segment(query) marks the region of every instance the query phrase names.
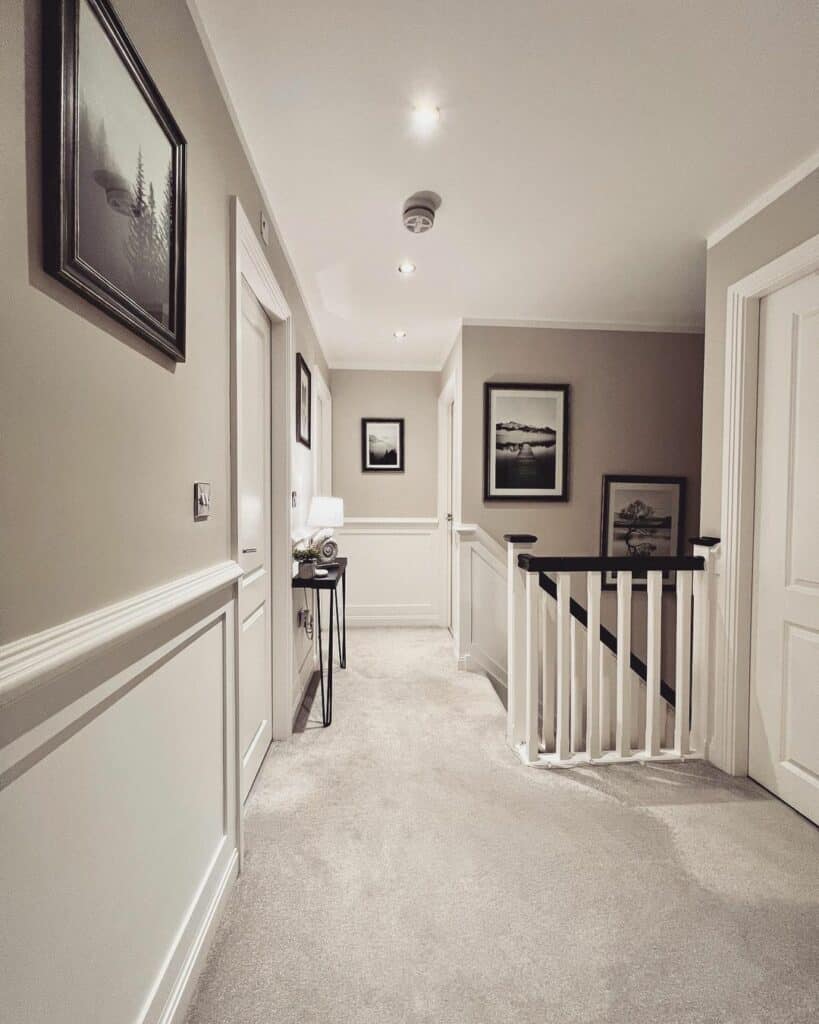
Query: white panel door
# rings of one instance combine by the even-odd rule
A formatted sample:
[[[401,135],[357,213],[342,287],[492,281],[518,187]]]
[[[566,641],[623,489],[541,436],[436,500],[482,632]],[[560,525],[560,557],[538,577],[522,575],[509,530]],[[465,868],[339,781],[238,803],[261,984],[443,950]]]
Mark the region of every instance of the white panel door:
[[[271,323],[246,281],[242,279],[241,333],[239,349],[240,398],[238,410],[240,463],[238,525],[240,561],[244,574],[239,587],[240,642],[239,717],[239,737],[242,760],[241,780],[242,800],[246,798],[272,738],[272,719],[270,545],[270,466],[271,420],[270,409]]]
[[[768,296],[760,305],[760,343],[751,690],[749,750],[749,775],[815,822],[819,823],[819,404],[816,393],[819,382],[819,274],[814,273]]]

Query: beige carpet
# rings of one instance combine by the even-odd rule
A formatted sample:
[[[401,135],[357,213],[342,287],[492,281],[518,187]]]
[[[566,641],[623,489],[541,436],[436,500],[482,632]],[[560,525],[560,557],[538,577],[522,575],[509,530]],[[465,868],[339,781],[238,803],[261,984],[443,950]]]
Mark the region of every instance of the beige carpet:
[[[361,630],[350,633],[348,671],[337,675],[334,725],[328,730],[313,728],[270,751],[247,811],[247,868],[234,889],[190,1009],[188,1024],[287,1024],[325,1022],[348,1024],[604,1024],[807,1024],[819,1020],[819,831],[750,781],[736,781],[702,765],[539,771],[523,768],[503,745],[504,713],[485,678],[455,671],[447,634],[433,630]]]

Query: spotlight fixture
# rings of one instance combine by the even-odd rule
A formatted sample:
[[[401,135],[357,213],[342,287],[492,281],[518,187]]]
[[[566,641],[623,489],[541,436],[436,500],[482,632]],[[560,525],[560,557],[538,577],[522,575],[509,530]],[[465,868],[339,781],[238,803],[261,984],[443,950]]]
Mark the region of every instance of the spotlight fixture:
[[[434,129],[440,119],[440,109],[436,106],[429,104],[419,104],[414,106],[412,116],[414,125],[419,131],[426,132]]]
[[[406,330],[394,330],[393,335],[396,340],[401,341],[405,339],[407,334]]]
[[[413,274],[416,270],[416,266],[413,262],[409,261],[404,261],[399,264],[398,268],[398,272],[403,275],[409,275]]]

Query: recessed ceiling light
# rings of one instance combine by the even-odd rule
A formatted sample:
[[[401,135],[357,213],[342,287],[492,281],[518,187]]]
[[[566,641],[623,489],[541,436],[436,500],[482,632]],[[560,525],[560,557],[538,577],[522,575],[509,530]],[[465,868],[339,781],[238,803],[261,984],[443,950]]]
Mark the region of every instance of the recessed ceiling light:
[[[407,335],[406,330],[396,330],[392,333],[395,339],[400,341],[405,339]]]
[[[440,109],[436,106],[429,104],[421,104],[414,106],[412,116],[416,128],[422,131],[428,131],[434,128],[440,120]]]
[[[399,264],[398,268],[398,272],[403,275],[409,275],[413,274],[416,270],[416,266],[413,262],[409,261],[404,261]]]

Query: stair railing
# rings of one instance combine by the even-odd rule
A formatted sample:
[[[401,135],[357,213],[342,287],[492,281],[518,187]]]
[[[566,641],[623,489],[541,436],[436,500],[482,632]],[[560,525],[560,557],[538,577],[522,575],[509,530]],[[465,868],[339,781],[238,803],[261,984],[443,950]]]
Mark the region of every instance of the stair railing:
[[[708,547],[696,547],[697,555],[674,557],[537,557],[530,552],[537,538],[526,534],[506,535],[508,562],[508,676],[507,741],[526,764],[567,767],[577,765],[688,759],[707,755],[709,692],[710,553]],[[676,573],[675,671],[673,688],[661,678],[663,573]],[[631,622],[633,579],[646,580],[647,623],[645,663],[631,651]],[[600,609],[602,577],[615,572],[617,581],[617,624],[616,637],[602,625]],[[585,574],[587,608],[571,598],[572,573]],[[673,707],[673,743],[663,745],[663,708]],[[577,649],[577,624],[585,629],[585,678],[581,677]],[[632,706],[636,691],[632,684],[634,672],[645,682],[644,709]],[[644,711],[643,743],[633,744],[635,724]],[[614,735],[600,709],[613,701]],[[617,658],[613,693],[606,668],[612,654]]]

